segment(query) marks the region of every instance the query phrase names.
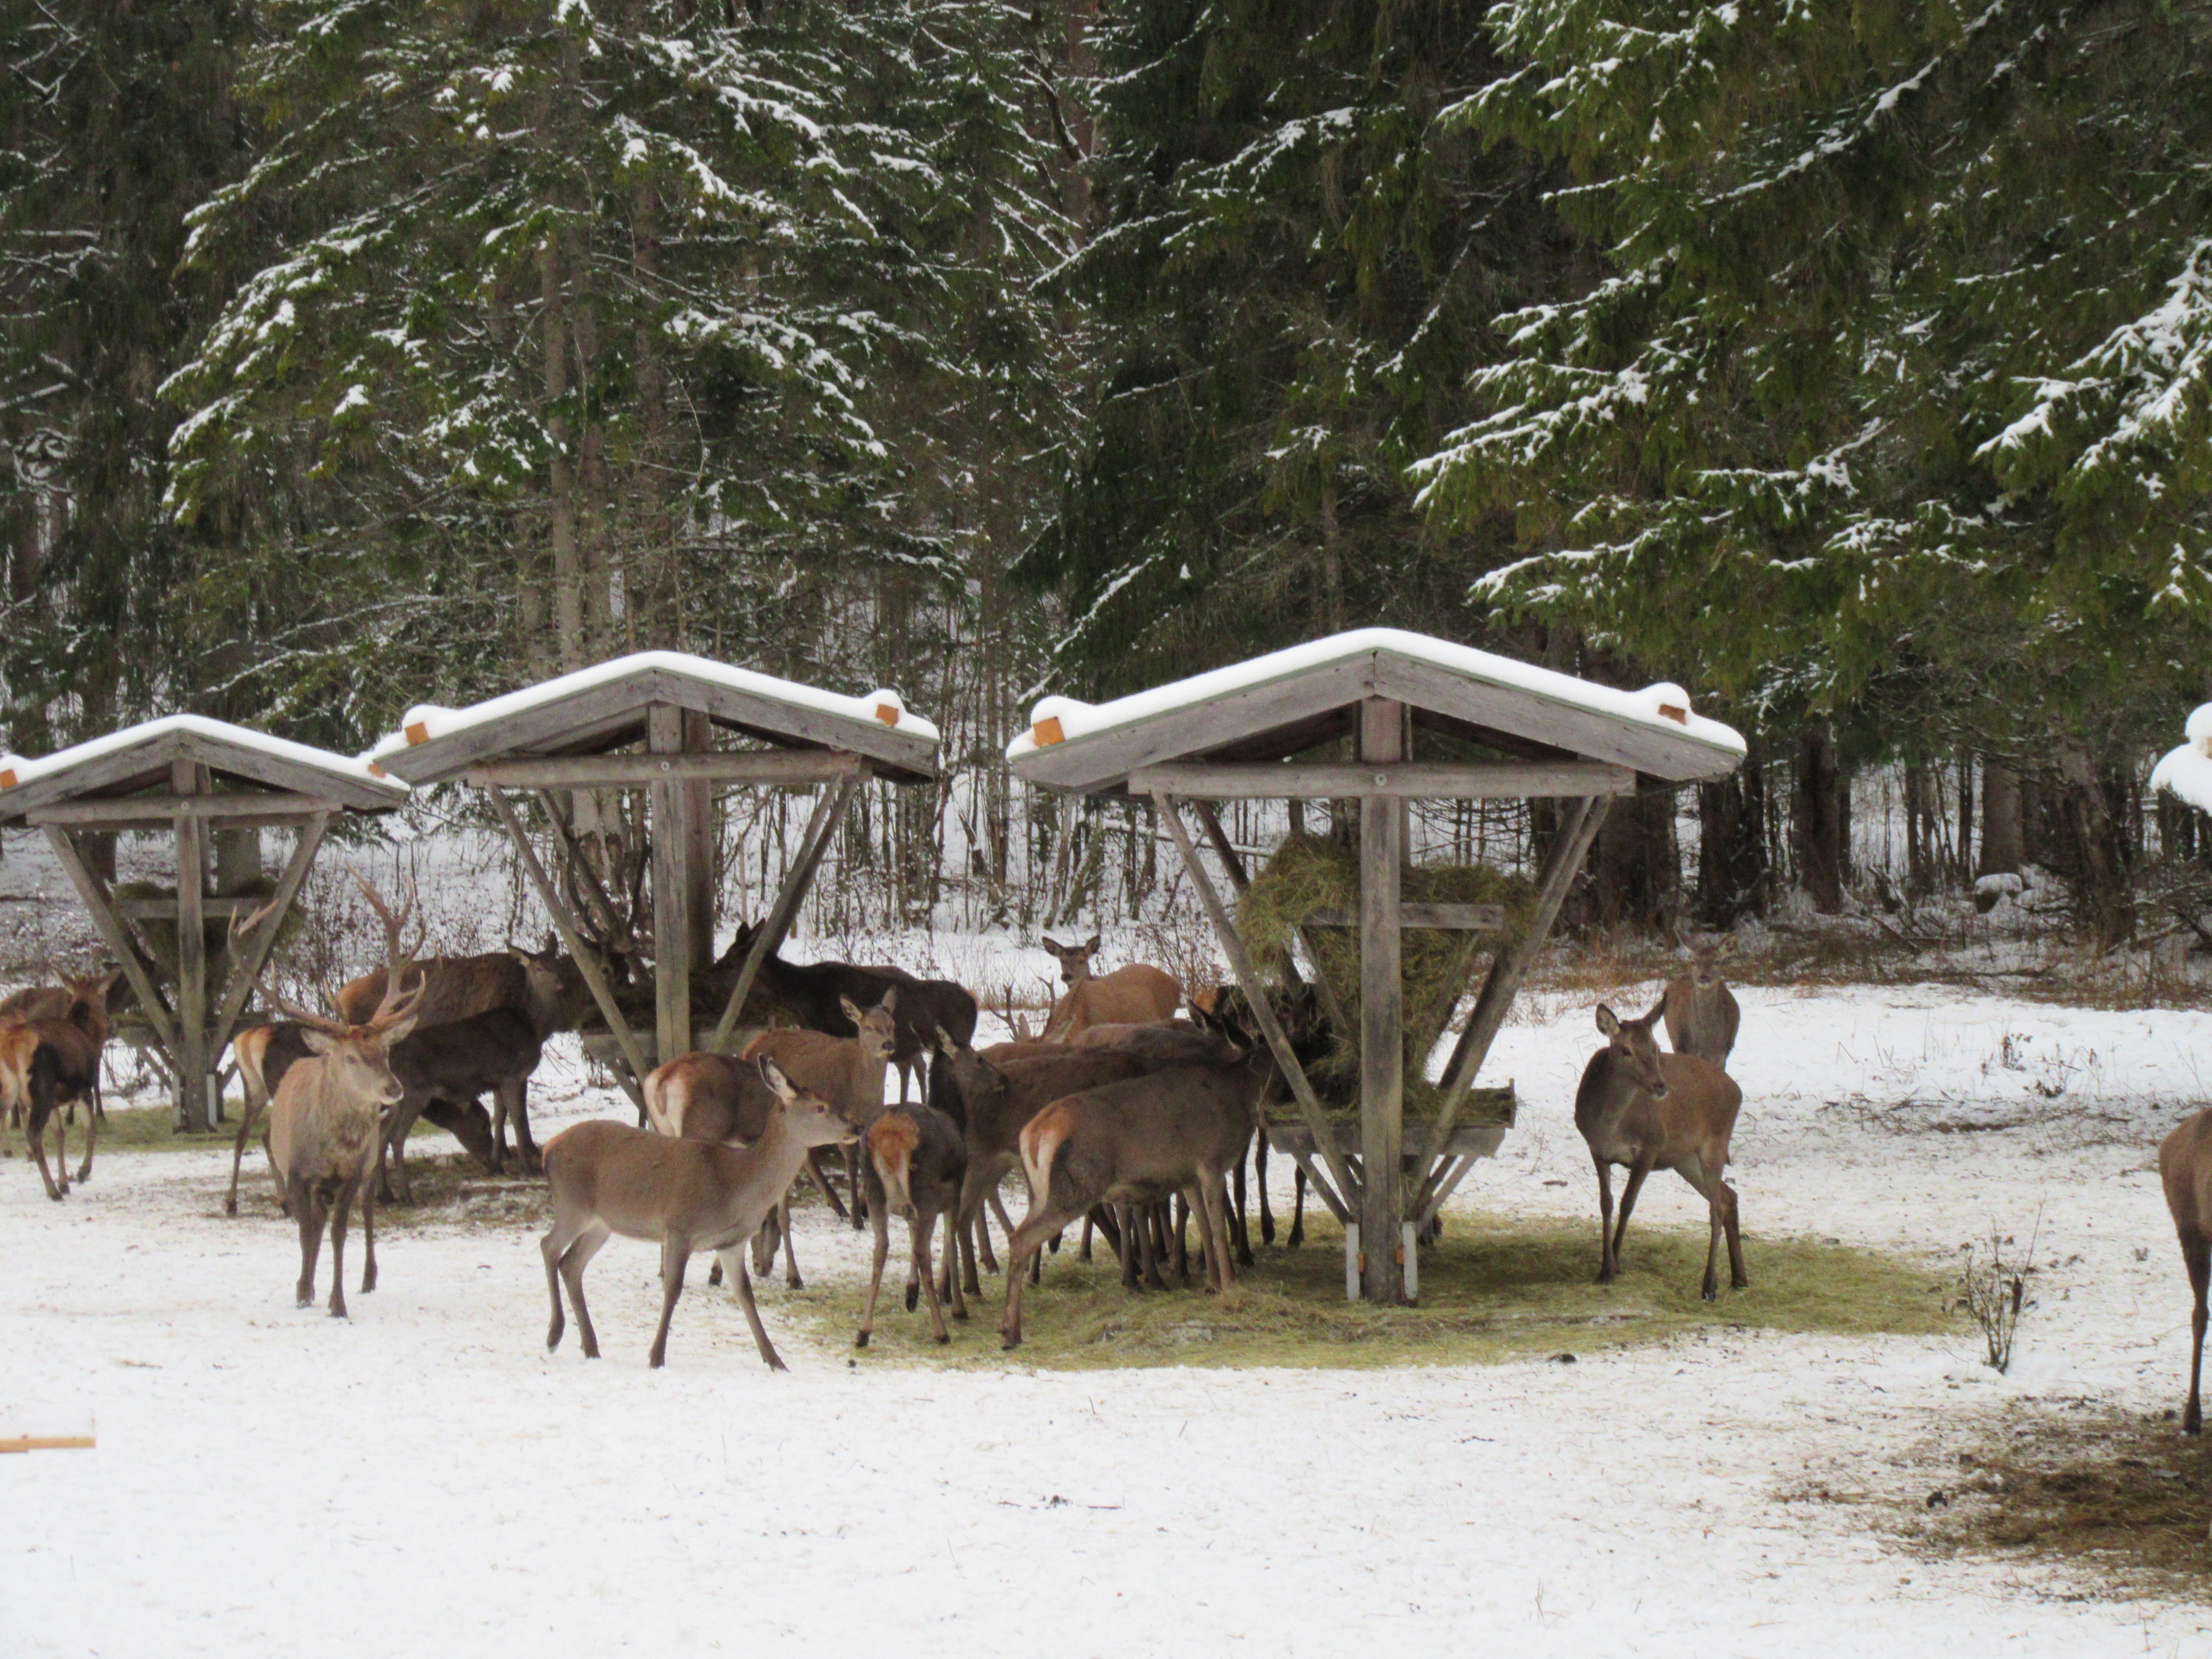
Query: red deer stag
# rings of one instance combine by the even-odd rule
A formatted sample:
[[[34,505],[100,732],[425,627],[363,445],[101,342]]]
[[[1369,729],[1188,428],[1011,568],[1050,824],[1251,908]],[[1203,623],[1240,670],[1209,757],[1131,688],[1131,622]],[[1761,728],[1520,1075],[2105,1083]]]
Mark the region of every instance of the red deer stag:
[[[1674,1170],[1708,1200],[1710,1223],[1709,1253],[1700,1294],[1709,1302],[1717,1298],[1717,1256],[1725,1233],[1734,1289],[1747,1287],[1739,1229],[1737,1194],[1723,1178],[1742,1092],[1718,1066],[1692,1054],[1664,1053],[1652,1035],[1662,1017],[1663,1003],[1637,1020],[1622,1021],[1605,1005],[1596,1009],[1596,1024],[1608,1042],[1588,1061],[1577,1091],[1574,1118],[1595,1164],[1601,1202],[1601,1263],[1597,1282],[1611,1283],[1619,1274],[1622,1240],[1641,1187],[1653,1170]],[[1617,1227],[1613,1222],[1610,1169],[1615,1164],[1628,1168]]]
[[[2200,1389],[2203,1352],[2208,1324],[2208,1289],[2212,1289],[2212,1112],[2199,1112],[2179,1126],[2162,1141],[2158,1159],[2161,1182],[2184,1258],[2192,1296],[2192,1343],[2189,1390],[2182,1420],[2182,1433],[2193,1436],[2201,1432],[2203,1419]]]
[[[1209,1287],[1224,1293],[1235,1285],[1224,1182],[1252,1138],[1259,1103],[1279,1074],[1265,1049],[1245,1052],[1224,1043],[1228,1057],[1215,1064],[1178,1066],[1065,1097],[1045,1105],[1020,1132],[1020,1157],[1033,1194],[1030,1209],[1009,1244],[1007,1299],[1000,1328],[1005,1348],[1019,1346],[1025,1267],[1052,1234],[1103,1203],[1146,1205],[1182,1193],[1198,1215]]]
[[[1182,1003],[1183,988],[1174,976],[1147,964],[1129,964],[1103,975],[1093,975],[1091,960],[1102,945],[1102,937],[1095,933],[1085,945],[1064,946],[1047,936],[1041,942],[1060,964],[1062,981],[1068,988],[1052,1009],[1042,1034],[1044,1041],[1067,1042],[1092,1025],[1109,1024],[1147,1024],[1172,1018]]]
[[[404,1091],[390,1066],[390,1049],[410,1031],[422,990],[419,981],[411,991],[388,991],[364,1022],[331,1019],[279,1001],[277,1007],[302,1027],[310,1055],[286,1069],[270,1106],[269,1153],[300,1231],[301,1267],[296,1290],[297,1305],[311,1306],[323,1231],[328,1227],[334,1249],[330,1314],[345,1317],[343,1254],[350,1208],[356,1195],[362,1198],[365,1240],[364,1293],[375,1289],[373,1176],[384,1111],[398,1102]],[[403,983],[397,960],[388,984]]]
[[[93,1166],[98,1126],[105,1113],[100,1093],[100,1066],[108,1033],[107,998],[119,971],[72,980],[62,1014],[32,1017],[0,1027],[0,1074],[9,1090],[11,1112],[19,1103],[27,1110],[29,1146],[50,1199],[66,1198],[70,1185],[66,1141],[67,1116],[79,1101],[87,1107],[87,1147],[76,1181],[88,1181]],[[45,1127],[58,1109],[65,1116],[55,1121],[58,1170],[49,1172],[44,1143]],[[32,1006],[52,1006],[51,998]]]
[[[718,1253],[729,1270],[762,1358],[772,1370],[787,1370],[761,1323],[740,1246],[757,1235],[797,1175],[810,1147],[850,1140],[854,1128],[827,1100],[792,1083],[771,1059],[762,1060],[761,1073],[779,1102],[755,1146],[745,1150],[688,1138],[672,1138],[605,1121],[586,1121],[564,1131],[547,1144],[544,1163],[554,1220],[541,1245],[552,1307],[546,1348],[557,1350],[565,1328],[562,1284],[574,1304],[585,1356],[598,1358],[599,1347],[583,1293],[582,1275],[590,1261],[614,1234],[660,1244],[664,1304],[648,1358],[653,1368],[664,1364],[669,1328],[690,1255],[701,1250]]]
[[[1689,971],[1666,985],[1662,1002],[1662,1017],[1670,1048],[1676,1053],[1692,1054],[1723,1067],[1736,1040],[1740,1024],[1740,1006],[1723,976],[1722,958],[1734,953],[1737,941],[1734,933],[1685,940],[1691,958]]]

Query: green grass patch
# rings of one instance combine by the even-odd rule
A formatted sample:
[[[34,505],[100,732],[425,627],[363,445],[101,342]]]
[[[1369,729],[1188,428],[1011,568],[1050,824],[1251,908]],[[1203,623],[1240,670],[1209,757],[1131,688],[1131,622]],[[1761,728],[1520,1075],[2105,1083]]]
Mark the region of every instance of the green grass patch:
[[[985,1275],[985,1296],[945,1349],[931,1343],[926,1306],[909,1316],[902,1309],[904,1232],[897,1223],[874,1336],[860,1363],[1080,1370],[1165,1365],[1346,1367],[1489,1363],[1654,1343],[1711,1328],[1848,1334],[1941,1333],[1954,1327],[1942,1270],[1905,1257],[1807,1238],[1745,1238],[1752,1286],[1706,1305],[1699,1297],[1706,1233],[1633,1227],[1622,1278],[1611,1286],[1595,1285],[1596,1224],[1454,1213],[1438,1245],[1422,1253],[1419,1307],[1386,1310],[1345,1301],[1341,1231],[1324,1216],[1300,1250],[1266,1248],[1226,1298],[1193,1290],[1128,1294],[1103,1242],[1091,1265],[1073,1261],[1074,1232],[1024,1300],[1024,1344],[1010,1357],[998,1345],[1003,1281]],[[789,1296],[791,1304],[824,1340],[848,1345],[858,1325],[866,1285],[834,1283]]]

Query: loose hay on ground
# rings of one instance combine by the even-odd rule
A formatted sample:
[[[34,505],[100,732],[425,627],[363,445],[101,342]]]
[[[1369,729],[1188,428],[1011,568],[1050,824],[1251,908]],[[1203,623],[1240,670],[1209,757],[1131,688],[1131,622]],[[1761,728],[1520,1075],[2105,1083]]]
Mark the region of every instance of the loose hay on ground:
[[[1183,1289],[1128,1295],[1109,1250],[1089,1266],[1073,1261],[1074,1232],[1024,1301],[1024,1342],[1013,1360],[1036,1368],[1079,1370],[1164,1365],[1329,1367],[1487,1363],[1653,1342],[1714,1327],[1802,1332],[1927,1334],[1954,1328],[1941,1270],[1901,1257],[1802,1238],[1747,1241],[1754,1285],[1709,1306],[1698,1299],[1706,1235],[1653,1228],[1631,1237],[1626,1273],[1612,1287],[1595,1285],[1595,1228],[1577,1224],[1455,1213],[1441,1244],[1422,1254],[1420,1306],[1392,1310],[1344,1301],[1341,1232],[1325,1218],[1299,1251],[1265,1248],[1226,1299]],[[996,1326],[1003,1304],[1002,1281],[985,1276],[985,1296],[945,1349],[930,1342],[926,1313],[903,1314],[903,1224],[894,1224],[894,1250],[872,1344],[861,1363],[935,1363],[959,1366],[1003,1366]],[[823,1342],[848,1345],[858,1323],[866,1285],[837,1282],[812,1287],[793,1298]]]

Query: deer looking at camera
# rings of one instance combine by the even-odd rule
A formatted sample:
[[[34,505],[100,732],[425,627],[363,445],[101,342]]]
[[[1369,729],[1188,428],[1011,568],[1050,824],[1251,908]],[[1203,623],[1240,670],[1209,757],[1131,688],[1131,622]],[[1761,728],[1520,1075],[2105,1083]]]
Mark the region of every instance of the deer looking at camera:
[[[2183,1434],[2200,1434],[2203,1422],[2200,1387],[2208,1319],[2208,1290],[2212,1290],[2212,1111],[2196,1114],[2172,1131],[2161,1144],[2158,1158],[2161,1183],[2179,1239],[2192,1294],[2192,1343],[2189,1389],[2182,1421]]]
[[[1673,1170],[1707,1199],[1710,1219],[1709,1254],[1701,1292],[1705,1300],[1716,1300],[1717,1251],[1725,1233],[1734,1289],[1747,1287],[1739,1230],[1737,1195],[1723,1177],[1742,1091],[1717,1065],[1693,1055],[1661,1052],[1652,1033],[1662,1017],[1663,1003],[1637,1020],[1622,1021],[1605,1005],[1596,1008],[1596,1024],[1608,1042],[1588,1061],[1577,1091],[1574,1119],[1594,1158],[1600,1192],[1601,1261],[1598,1283],[1610,1283],[1617,1277],[1626,1228],[1644,1180],[1655,1170]],[[1615,1164],[1628,1168],[1617,1227],[1613,1223],[1610,1169]]]
[[[586,1358],[597,1358],[599,1351],[581,1288],[585,1267],[616,1233],[660,1245],[664,1302],[648,1361],[656,1369],[664,1364],[669,1328],[689,1258],[696,1251],[714,1251],[730,1273],[762,1358],[772,1370],[787,1370],[762,1325],[740,1246],[757,1235],[797,1175],[810,1147],[849,1141],[854,1127],[827,1100],[793,1084],[772,1059],[762,1059],[759,1071],[778,1102],[754,1146],[743,1149],[595,1120],[568,1128],[547,1144],[544,1163],[554,1223],[541,1242],[552,1310],[546,1348],[556,1350],[566,1327],[561,1286],[574,1302]]]
[[[100,1091],[100,1063],[108,1034],[108,996],[119,971],[72,980],[60,1013],[19,1018],[0,1027],[0,1079],[5,1079],[10,1110],[27,1109],[29,1145],[49,1198],[58,1200],[67,1196],[70,1182],[66,1142],[66,1118],[54,1120],[56,1110],[70,1112],[79,1101],[87,1106],[87,1148],[76,1181],[88,1181],[93,1166],[98,1125],[104,1114]],[[52,1119],[57,1134],[58,1175],[48,1171],[43,1132]],[[28,1006],[52,1008],[52,997]]]
[[[1723,977],[1723,958],[1734,955],[1737,942],[1733,933],[1683,940],[1690,956],[1689,971],[1667,984],[1661,1006],[1669,1046],[1677,1054],[1689,1054],[1724,1066],[1737,1037],[1741,1020],[1738,1003]]]
[[[311,1305],[323,1230],[330,1227],[334,1258],[329,1312],[345,1317],[343,1255],[350,1207],[357,1194],[362,1201],[366,1259],[362,1290],[375,1289],[373,1175],[381,1139],[383,1114],[405,1093],[392,1068],[389,1051],[411,1030],[422,989],[420,980],[409,990],[389,989],[363,1022],[333,1019],[278,1001],[277,1007],[301,1027],[309,1055],[286,1069],[270,1104],[268,1144],[270,1160],[300,1230],[301,1267],[296,1290],[298,1306]],[[388,986],[402,985],[402,964],[395,943]]]
[[[1183,988],[1171,975],[1148,964],[1129,964],[1103,975],[1093,975],[1091,961],[1102,945],[1102,936],[1095,934],[1082,945],[1066,946],[1046,936],[1041,942],[1060,963],[1062,981],[1068,988],[1054,1006],[1042,1034],[1043,1042],[1069,1042],[1091,1026],[1103,1024],[1146,1024],[1174,1018],[1183,1000]]]

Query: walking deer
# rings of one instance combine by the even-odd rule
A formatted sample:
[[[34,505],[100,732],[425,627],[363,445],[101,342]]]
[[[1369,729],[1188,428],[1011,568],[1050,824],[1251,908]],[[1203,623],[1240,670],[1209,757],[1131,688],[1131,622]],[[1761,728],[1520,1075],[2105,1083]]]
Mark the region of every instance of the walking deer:
[[[1598,1283],[1611,1283],[1620,1273],[1621,1243],[1641,1187],[1653,1170],[1674,1170],[1707,1200],[1710,1222],[1709,1253],[1700,1294],[1709,1302],[1717,1298],[1717,1256],[1725,1233],[1734,1289],[1748,1286],[1740,1236],[1737,1195],[1723,1177],[1742,1091],[1717,1065],[1692,1054],[1662,1053],[1652,1035],[1665,1006],[1662,1003],[1639,1019],[1623,1021],[1602,1004],[1596,1009],[1596,1024],[1608,1042],[1588,1061],[1577,1091],[1574,1119],[1591,1152],[1600,1187],[1601,1259]],[[1617,1225],[1613,1223],[1610,1169],[1615,1164],[1628,1168]]]
[[[1251,1139],[1259,1103],[1279,1075],[1267,1050],[1243,1051],[1225,1044],[1227,1057],[1219,1063],[1178,1066],[1067,1096],[1045,1105],[1020,1132],[1020,1157],[1033,1194],[1030,1207],[1009,1244],[1008,1293],[1000,1331],[1006,1349],[1019,1346],[1025,1266],[1053,1233],[1101,1203],[1147,1204],[1182,1193],[1198,1215],[1210,1289],[1224,1293],[1235,1285],[1224,1180]]]
[[[1111,1024],[1145,1024],[1172,1018],[1182,1002],[1183,988],[1175,978],[1160,969],[1145,964],[1129,964],[1103,975],[1093,975],[1091,960],[1102,945],[1102,937],[1095,933],[1085,945],[1066,947],[1045,936],[1041,944],[1060,964],[1062,982],[1068,988],[1052,1009],[1043,1032],[1044,1041],[1068,1042],[1091,1025]]]
[[[36,1016],[0,1026],[0,1078],[5,1078],[12,1104],[19,1101],[27,1112],[29,1145],[48,1196],[57,1201],[66,1197],[70,1185],[66,1141],[67,1118],[79,1101],[87,1107],[87,1146],[76,1181],[88,1182],[93,1166],[99,1123],[105,1114],[100,1090],[100,1066],[108,1033],[108,995],[119,971],[72,980],[62,1014]],[[57,1171],[49,1172],[45,1149],[45,1128],[52,1119],[57,1138]],[[51,1007],[51,998],[33,1006]]]
[[[904,1299],[908,1313],[916,1309],[918,1292],[927,1294],[935,1341],[950,1343],[933,1261],[933,1240],[939,1216],[947,1218],[943,1297],[951,1303],[955,1319],[968,1317],[957,1269],[954,1224],[967,1163],[962,1127],[951,1115],[929,1105],[901,1104],[885,1108],[863,1131],[861,1152],[874,1242],[869,1289],[854,1346],[866,1347],[872,1334],[877,1302],[889,1249],[890,1215],[894,1210],[906,1221],[909,1234],[909,1272]]]
[[[2192,1295],[2192,1341],[2189,1389],[2182,1421],[2182,1433],[2195,1436],[2202,1431],[2201,1376],[2208,1320],[2208,1289],[2212,1289],[2212,1112],[2199,1112],[2179,1125],[2162,1141],[2158,1159],[2161,1182],[2181,1249]]]
[[[380,1143],[383,1112],[398,1102],[404,1091],[391,1068],[390,1049],[411,1030],[422,983],[404,991],[396,945],[387,989],[366,1021],[330,1019],[280,1001],[276,1007],[305,1029],[301,1037],[311,1054],[285,1069],[270,1107],[269,1153],[300,1230],[301,1267],[295,1293],[298,1306],[311,1306],[323,1231],[328,1226],[334,1252],[329,1313],[344,1318],[343,1247],[351,1206],[356,1196],[362,1198],[366,1259],[362,1287],[364,1293],[375,1289],[373,1171]]]
[[[1721,958],[1734,954],[1737,941],[1733,933],[1684,940],[1690,954],[1689,970],[1666,985],[1662,1006],[1669,1047],[1677,1054],[1690,1054],[1723,1067],[1739,1033],[1740,1006],[1723,977]]]
[[[546,1348],[557,1350],[565,1328],[562,1284],[574,1302],[585,1356],[595,1359],[600,1352],[582,1290],[583,1271],[614,1234],[660,1244],[663,1306],[648,1358],[653,1368],[664,1364],[669,1328],[690,1255],[703,1250],[719,1255],[731,1275],[761,1357],[772,1370],[787,1370],[762,1325],[740,1246],[758,1233],[813,1146],[849,1141],[854,1127],[830,1103],[789,1079],[772,1058],[762,1058],[759,1069],[778,1103],[754,1146],[740,1149],[706,1140],[669,1137],[603,1120],[575,1125],[547,1144],[544,1163],[554,1220],[540,1243],[552,1308]]]

